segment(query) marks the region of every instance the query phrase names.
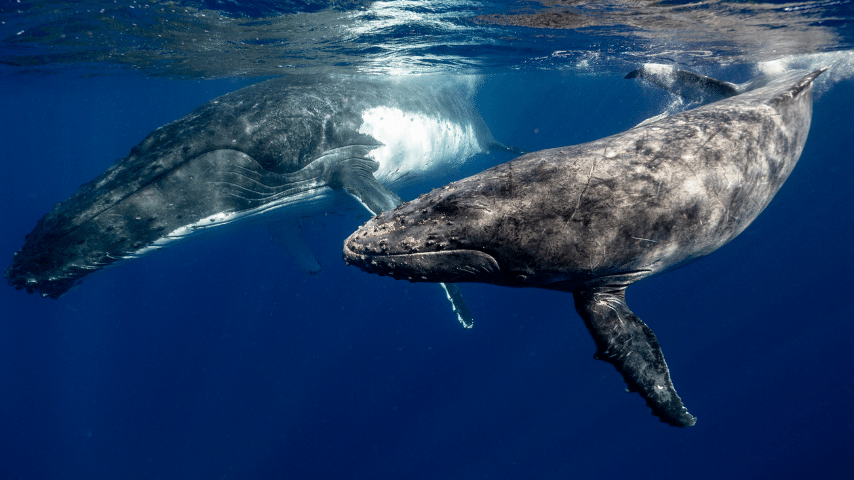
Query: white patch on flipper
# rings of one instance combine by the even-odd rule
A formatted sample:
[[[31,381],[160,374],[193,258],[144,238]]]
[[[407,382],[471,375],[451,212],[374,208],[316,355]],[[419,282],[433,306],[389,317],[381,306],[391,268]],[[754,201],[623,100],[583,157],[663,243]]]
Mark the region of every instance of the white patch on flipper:
[[[385,185],[390,185],[408,175],[420,175],[439,171],[461,165],[467,159],[484,150],[477,140],[474,128],[471,123],[461,124],[444,119],[387,107],[377,107],[364,111],[359,133],[371,136],[384,145],[371,151],[369,156],[379,163],[379,170],[373,174],[377,180]]]
[[[459,322],[464,328],[468,329],[472,328],[473,324],[471,321],[464,319],[461,313],[458,309],[445,283],[439,283],[439,285],[443,290],[447,298],[450,302],[453,310],[456,314]]]

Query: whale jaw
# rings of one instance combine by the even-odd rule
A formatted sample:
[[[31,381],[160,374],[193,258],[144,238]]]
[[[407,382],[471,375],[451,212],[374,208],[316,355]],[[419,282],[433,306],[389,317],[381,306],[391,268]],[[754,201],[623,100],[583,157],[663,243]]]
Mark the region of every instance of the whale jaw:
[[[428,252],[390,254],[374,251],[369,251],[355,239],[356,232],[344,242],[343,258],[346,264],[357,267],[366,272],[413,282],[478,282],[495,283],[491,280],[502,272],[497,262],[491,255],[475,250],[455,250]]]

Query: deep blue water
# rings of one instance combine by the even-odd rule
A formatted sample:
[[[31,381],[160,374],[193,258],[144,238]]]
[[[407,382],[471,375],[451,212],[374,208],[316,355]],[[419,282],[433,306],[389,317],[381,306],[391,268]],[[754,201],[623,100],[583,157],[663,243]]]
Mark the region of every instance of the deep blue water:
[[[832,80],[819,86],[810,135],[798,166],[766,211],[737,239],[701,261],[628,288],[629,305],[657,333],[680,396],[699,421],[692,429],[669,428],[650,415],[639,395],[627,393],[614,367],[592,359],[594,346],[567,293],[461,284],[476,320],[473,330],[460,328],[438,287],[368,275],[341,262],[341,241],[368,217],[331,212],[304,226],[324,268],[316,277],[298,271],[258,226],[187,242],[95,274],[57,301],[3,287],[0,295],[0,479],[303,478],[638,478],[675,479],[852,478],[850,455],[854,419],[848,410],[854,393],[851,341],[854,336],[850,246],[854,225],[852,146],[854,82],[842,62]],[[0,76],[0,142],[2,146],[0,258],[10,259],[42,214],[124,155],[148,133],[214,97],[258,80],[251,78],[201,79],[156,77],[125,70],[91,76],[84,66],[46,74],[7,72]],[[479,90],[477,105],[498,140],[533,150],[588,141],[625,130],[666,108],[668,95],[622,78],[622,69],[600,71],[491,71]],[[498,152],[477,158],[462,170],[403,190],[404,199],[513,157]],[[749,79],[749,67],[732,66],[710,71],[737,81]]]

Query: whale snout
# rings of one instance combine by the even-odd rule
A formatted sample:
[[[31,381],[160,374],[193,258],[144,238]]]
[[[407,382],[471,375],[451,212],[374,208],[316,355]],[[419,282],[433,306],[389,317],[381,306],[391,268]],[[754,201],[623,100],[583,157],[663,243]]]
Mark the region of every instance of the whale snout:
[[[491,255],[475,250],[457,250],[399,254],[371,253],[355,253],[362,246],[350,236],[344,244],[344,259],[346,264],[358,267],[366,272],[413,282],[473,282],[477,281],[486,282],[501,271],[497,262]]]
[[[345,263],[359,268],[366,272],[414,282],[490,282],[501,270],[495,258],[481,251],[463,248],[456,244],[451,233],[435,228],[435,222],[428,218],[420,219],[405,215],[399,208],[383,214],[369,221],[344,241],[343,255]]]
[[[25,269],[25,264],[16,262],[6,270],[5,274],[9,284],[19,290],[26,289],[28,293],[38,293],[45,297],[57,299],[78,283],[75,278],[64,277],[56,278],[35,274]]]

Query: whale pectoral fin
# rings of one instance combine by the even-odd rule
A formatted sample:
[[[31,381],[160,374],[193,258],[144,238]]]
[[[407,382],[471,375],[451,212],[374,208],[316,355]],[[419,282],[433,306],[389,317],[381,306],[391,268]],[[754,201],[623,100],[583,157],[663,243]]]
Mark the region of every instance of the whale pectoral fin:
[[[460,323],[464,328],[468,329],[473,327],[473,317],[456,284],[452,283],[440,283],[439,285],[443,288],[449,300],[452,304],[453,309],[457,316]]]
[[[685,408],[672,383],[668,368],[656,337],[652,330],[627,307],[625,300],[625,287],[612,289],[604,288],[578,291],[574,293],[575,307],[583,319],[597,346],[595,358],[612,364],[621,373],[629,391],[637,392],[643,397],[655,416],[665,423],[681,427],[693,426],[697,420]]]
[[[402,202],[398,196],[379,183],[372,175],[365,177],[357,175],[353,175],[344,185],[344,190],[358,200],[374,215],[394,208]]]
[[[270,233],[272,242],[280,246],[299,269],[310,274],[316,274],[322,269],[314,254],[302,234],[298,218],[294,217],[290,217],[276,221],[267,224],[268,232]]]
[[[374,215],[394,208],[402,203],[401,198],[377,181],[372,173],[378,169],[378,163],[371,159],[359,155],[355,152],[351,156],[338,164],[331,183],[334,188],[340,188],[358,200]]]

